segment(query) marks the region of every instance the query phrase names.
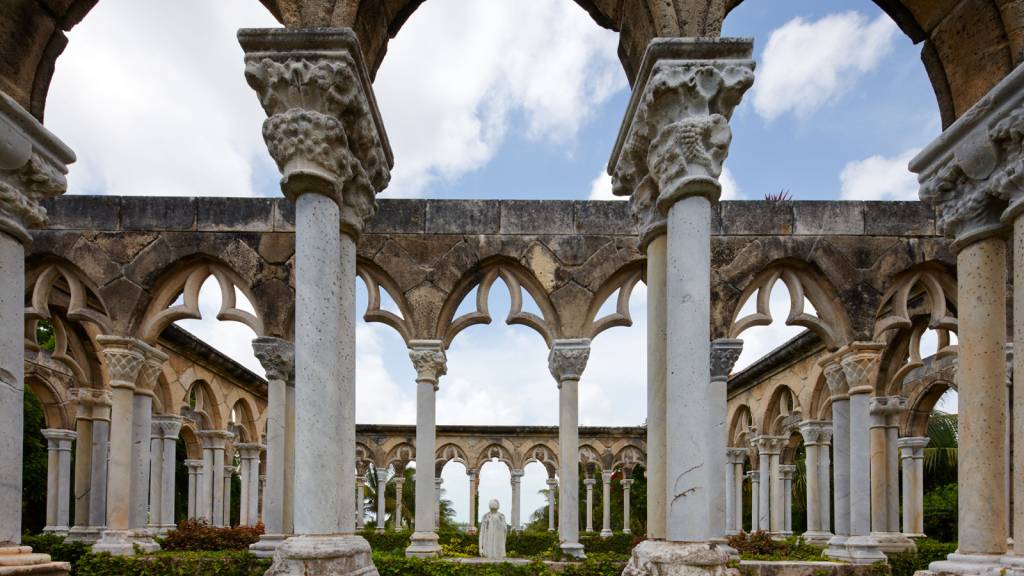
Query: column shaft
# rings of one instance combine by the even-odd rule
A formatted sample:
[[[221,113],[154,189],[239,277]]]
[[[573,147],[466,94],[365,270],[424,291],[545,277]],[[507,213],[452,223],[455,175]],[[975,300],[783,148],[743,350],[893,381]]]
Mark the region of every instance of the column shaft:
[[[888,528],[888,476],[887,439],[884,415],[872,415],[869,434],[870,450],[870,531],[876,533],[886,532]]]
[[[163,523],[161,503],[162,499],[163,439],[154,432],[150,438],[149,446],[148,501],[148,527],[157,528]]]
[[[0,469],[0,546],[19,543],[21,539],[24,394],[24,336],[25,280],[24,249],[20,241],[5,230],[0,232],[0,268],[3,272],[0,294],[0,371],[0,451],[6,462]]]
[[[152,427],[152,396],[148,393],[137,393],[133,396],[132,429],[131,473],[131,499],[130,528],[140,530],[147,527],[148,521],[150,482],[149,483]]]
[[[176,480],[176,462],[177,436],[173,437],[164,437],[162,441],[162,468],[161,472],[162,480],[161,497],[159,505],[161,510],[160,515],[164,529],[168,529],[176,525],[175,510]]]
[[[131,388],[114,388],[112,393],[109,451],[107,515],[106,525],[108,529],[121,531],[129,529],[131,525],[131,495],[133,482],[132,461],[134,394]]]
[[[388,479],[388,474],[386,469],[375,469],[376,485],[376,502],[377,506],[376,513],[376,533],[384,533],[386,529],[386,491]]]
[[[805,480],[806,504],[807,532],[822,532],[819,504],[821,501],[818,468],[819,470],[819,445],[805,443]]]
[[[266,458],[266,485],[264,491],[264,520],[266,532],[270,534],[280,534],[284,532],[283,520],[286,425],[286,383],[282,379],[268,379],[267,429],[266,438],[267,445]]]
[[[771,531],[770,518],[772,474],[771,467],[771,455],[762,451],[759,454],[759,467],[758,471],[760,475],[759,484],[757,525],[756,530],[767,531]]]
[[[430,381],[425,380],[417,382],[416,472],[416,487],[415,502],[416,506],[415,525],[415,532],[422,534],[424,540],[436,541],[434,522],[436,503],[434,476],[434,463],[436,432],[436,423],[435,384]]]
[[[555,512],[556,500],[556,494],[559,489],[559,484],[554,478],[547,480],[548,489],[547,493],[548,505],[548,531],[556,531],[556,526],[555,522],[556,516]]]
[[[777,534],[784,532],[785,508],[785,499],[783,481],[781,477],[779,468],[780,464],[780,456],[778,453],[770,454],[769,466],[770,476],[770,487],[769,491],[770,501],[770,531]]]
[[[623,531],[626,535],[631,533],[630,522],[630,487],[632,482],[631,478],[622,480],[623,496]]]
[[[403,499],[404,477],[398,476],[395,480],[395,502],[393,516],[393,529],[396,531],[402,531],[402,503]],[[472,526],[472,518],[470,522]]]
[[[736,509],[735,492],[734,488],[735,480],[734,476],[735,472],[735,468],[732,462],[726,463],[725,478],[725,535],[731,535],[737,532],[735,521],[736,517]]]
[[[586,491],[586,524],[585,531],[591,534],[594,530],[593,525],[593,490],[596,480],[592,478],[587,478],[584,480]]]
[[[743,503],[743,462],[737,462],[734,466],[734,481],[733,486],[735,507],[734,511],[735,515],[734,525],[737,533],[743,531],[743,518],[744,514]]]
[[[523,474],[523,470],[512,470],[511,473],[512,504],[511,509],[511,522],[513,531],[521,531],[520,513],[521,509],[521,497],[520,493],[521,481]]]
[[[75,517],[75,525],[72,531],[82,531],[87,530],[90,516],[90,498],[92,455],[92,440],[93,420],[79,417],[76,421],[77,440],[75,446],[74,489]]]
[[[665,234],[660,234],[648,244],[646,269],[647,289],[647,504],[647,536],[652,539],[664,539],[666,535],[666,410],[667,306],[666,302],[667,294],[666,272],[667,268],[667,239]]]
[[[107,499],[108,481],[109,431],[110,424],[108,420],[96,419],[92,424],[91,469],[90,473],[91,479],[91,490],[89,496],[90,503],[88,524],[91,529],[98,530],[106,526]]]
[[[608,471],[602,471],[602,524],[601,537],[609,537],[613,534],[611,528],[610,514],[611,508],[611,488],[612,472]]]

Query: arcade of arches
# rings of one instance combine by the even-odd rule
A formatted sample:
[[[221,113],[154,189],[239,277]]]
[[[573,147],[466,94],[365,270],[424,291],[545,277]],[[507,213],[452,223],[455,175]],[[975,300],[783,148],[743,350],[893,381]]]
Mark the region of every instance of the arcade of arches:
[[[620,32],[620,55],[634,91],[608,166],[616,192],[629,203],[379,200],[394,162],[370,80],[418,0],[261,0],[287,28],[238,31],[246,60],[238,65],[268,115],[262,134],[280,171],[283,199],[61,197],[74,153],[41,124],[50,76],[70,28],[87,15],[95,0],[13,0],[0,9],[0,300],[0,573],[65,574],[67,566],[20,546],[22,395],[27,385],[43,403],[49,446],[47,529],[93,543],[93,549],[124,555],[158,546],[152,537],[174,523],[178,438],[187,446],[188,516],[225,524],[233,474],[241,475],[241,524],[265,523],[268,532],[252,550],[275,558],[270,574],[377,574],[355,510],[371,467],[379,481],[415,462],[415,529],[408,555],[437,556],[437,475],[449,460],[464,463],[472,484],[483,462],[505,462],[515,488],[525,464],[539,462],[549,474],[551,522],[566,554],[581,556],[580,474],[588,496],[599,480],[607,503],[611,473],[642,468],[647,482],[646,540],[635,548],[624,575],[723,573],[731,557],[723,538],[748,525],[780,535],[790,534],[794,456],[803,446],[808,540],[822,544],[831,558],[868,565],[911,546],[922,531],[922,454],[927,416],[943,391],[954,386],[959,393],[959,550],[930,570],[958,574],[1024,573],[1024,497],[1024,474],[1011,472],[1024,455],[1024,392],[1012,386],[1012,344],[1023,338],[1024,274],[1024,70],[1024,9],[1014,0],[876,0],[921,48],[946,129],[909,166],[919,177],[921,202],[718,202],[721,170],[733,136],[728,119],[755,79],[750,40],[716,38],[735,0],[578,1],[600,25]],[[560,414],[558,428],[436,427],[436,394],[447,371],[446,349],[460,330],[491,321],[485,295],[498,278],[510,288],[509,322],[528,326],[545,338]],[[585,381],[591,341],[609,328],[630,325],[629,295],[643,281],[648,291],[647,422],[640,430],[578,426],[578,386]],[[401,335],[416,373],[416,427],[355,425],[355,278],[368,287],[367,321],[385,323]],[[260,379],[173,325],[199,316],[199,288],[211,277],[222,291],[217,319],[241,322],[257,334],[252,347],[268,376]],[[733,373],[745,329],[771,324],[770,291],[781,283],[791,298],[786,323],[808,330],[744,371]],[[478,307],[460,315],[460,304],[476,288]],[[35,341],[40,325],[53,331],[52,347]],[[925,333],[938,340],[935,354],[921,353]],[[536,301],[538,312],[524,310],[523,297]],[[521,524],[515,495],[511,522]]]

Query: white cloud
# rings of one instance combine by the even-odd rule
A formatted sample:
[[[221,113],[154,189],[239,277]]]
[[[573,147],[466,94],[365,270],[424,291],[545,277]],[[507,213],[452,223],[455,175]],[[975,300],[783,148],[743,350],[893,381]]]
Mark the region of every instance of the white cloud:
[[[846,200],[917,200],[919,187],[916,176],[909,171],[908,163],[921,149],[912,148],[894,157],[886,157],[875,155],[862,160],[848,162],[840,173],[841,189],[841,199]]]
[[[239,26],[279,26],[262,6],[248,0],[179,0],[173,3],[156,0],[105,0],[71,34],[67,51],[57,62],[46,112],[46,124],[76,151],[79,161],[72,165],[68,184],[72,192],[129,195],[181,195],[236,196],[254,195],[253,173],[272,175],[264,179],[272,190],[276,189],[276,173],[259,133],[264,116],[254,92],[245,84],[242,52],[235,37]]]
[[[418,9],[391,43],[375,83],[375,91],[397,159],[388,196],[419,196],[432,180],[453,180],[488,163],[502,145],[512,118],[522,115],[527,137],[569,148],[581,125],[593,115],[599,106],[627,84],[617,57],[617,34],[596,26],[584,10],[563,0],[533,0],[518,2],[483,2],[472,0],[432,0]]]
[[[588,200],[627,200],[628,196],[617,196],[612,193],[612,184],[611,177],[603,169],[592,182],[591,189]],[[720,179],[720,183],[722,187],[721,200],[736,200],[742,197],[739,186],[728,167],[724,167]]]
[[[768,121],[788,112],[800,117],[806,117],[827,103],[836,100],[861,76],[873,70],[889,51],[897,28],[888,16],[881,14],[872,21],[860,13],[851,11],[826,16],[813,22],[797,17],[773,31],[763,52],[754,89],[753,102],[756,112]]]

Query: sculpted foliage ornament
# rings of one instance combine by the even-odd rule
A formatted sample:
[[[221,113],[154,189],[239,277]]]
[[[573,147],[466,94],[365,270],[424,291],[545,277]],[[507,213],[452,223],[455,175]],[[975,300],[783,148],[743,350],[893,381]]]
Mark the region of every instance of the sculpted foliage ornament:
[[[446,356],[440,341],[411,341],[409,354],[417,373],[417,381],[433,381],[436,390],[439,377],[446,374]]]
[[[560,386],[562,381],[580,379],[588,361],[590,350],[590,342],[587,338],[577,340],[558,340],[554,342],[549,355],[549,370]]]
[[[744,341],[736,339],[717,339],[711,342],[710,366],[711,379],[720,381],[727,379],[742,351]]]
[[[286,340],[273,337],[260,337],[253,340],[253,352],[265,370],[267,379],[290,383],[294,381],[294,344]]]

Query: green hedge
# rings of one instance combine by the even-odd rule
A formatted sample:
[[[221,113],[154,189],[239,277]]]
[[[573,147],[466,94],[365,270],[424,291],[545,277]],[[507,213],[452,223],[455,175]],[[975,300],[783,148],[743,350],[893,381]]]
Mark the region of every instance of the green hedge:
[[[929,538],[915,539],[917,547],[917,553],[889,554],[889,562],[893,576],[912,576],[917,570],[925,570],[931,562],[945,559],[948,554],[955,552],[958,544],[937,541]]]
[[[405,558],[400,556],[374,553],[374,562],[380,576],[553,576],[557,574],[564,576],[620,576],[624,563],[611,561],[591,560],[567,567],[557,572],[538,560],[525,565],[504,564],[463,564],[442,560],[426,560]]]
[[[122,557],[105,554],[89,554],[82,557],[75,566],[75,576],[262,576],[270,568],[270,559],[258,559],[249,552],[167,552],[144,556]]]
[[[22,535],[22,544],[31,547],[35,553],[49,554],[54,561],[69,562],[74,566],[80,558],[90,552],[89,546],[80,542],[65,542],[64,537],[51,534],[33,535]]]
[[[507,554],[511,557],[545,559],[555,560],[562,557],[557,532],[525,531],[509,533],[506,542]],[[612,557],[622,560],[627,559],[632,547],[641,539],[631,535],[619,533],[607,538],[602,538],[596,535],[583,536],[580,540],[588,554],[595,553],[603,557]],[[444,555],[452,557],[478,557],[478,537],[469,535],[460,531],[442,531],[439,535],[439,543],[442,547]],[[360,534],[366,538],[374,551],[389,554],[402,555],[410,543],[411,531],[379,533],[372,531],[365,531]]]

